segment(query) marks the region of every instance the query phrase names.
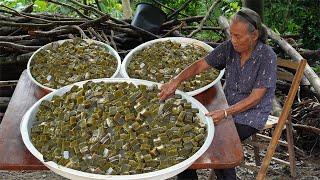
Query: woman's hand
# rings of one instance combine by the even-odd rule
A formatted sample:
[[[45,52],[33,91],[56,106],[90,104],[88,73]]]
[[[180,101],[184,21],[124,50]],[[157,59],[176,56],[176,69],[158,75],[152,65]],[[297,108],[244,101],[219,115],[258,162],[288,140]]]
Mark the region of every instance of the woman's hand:
[[[218,123],[225,117],[224,110],[214,110],[216,111],[212,111],[206,114],[206,116],[211,116],[214,122],[214,123]]]
[[[167,83],[163,84],[160,88],[161,92],[158,95],[160,99],[160,101],[164,101],[165,100],[170,96],[174,94],[179,84],[179,82],[173,79],[174,80],[171,80]]]

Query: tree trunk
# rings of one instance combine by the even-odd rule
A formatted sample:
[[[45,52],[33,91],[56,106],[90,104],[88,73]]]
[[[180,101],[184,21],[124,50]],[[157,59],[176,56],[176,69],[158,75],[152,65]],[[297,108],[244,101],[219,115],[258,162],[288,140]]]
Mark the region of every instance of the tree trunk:
[[[264,4],[264,0],[242,0],[243,7],[245,7],[253,10],[259,14],[261,18],[262,22],[264,18],[263,16]]]
[[[128,19],[132,18],[132,12],[130,4],[130,0],[122,0],[123,13],[123,17],[124,19]]]
[[[298,61],[299,62],[303,59],[304,59],[293,47],[282,38],[269,28],[265,26],[266,27],[268,31],[268,35],[272,41],[276,42],[294,61]],[[318,95],[320,95],[320,79],[310,66],[307,64],[304,70],[304,74],[311,84],[312,86],[315,90]]]

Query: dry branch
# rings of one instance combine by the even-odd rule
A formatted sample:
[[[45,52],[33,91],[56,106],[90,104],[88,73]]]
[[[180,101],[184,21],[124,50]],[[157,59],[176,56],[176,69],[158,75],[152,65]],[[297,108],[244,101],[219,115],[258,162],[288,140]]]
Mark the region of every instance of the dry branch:
[[[0,41],[0,47],[4,47],[14,49],[20,51],[34,51],[40,48],[42,46],[26,46],[17,44],[10,42]]]
[[[111,29],[111,34],[110,39],[112,47],[117,51],[118,51],[118,49],[114,40],[114,33]]]
[[[320,135],[320,129],[318,128],[306,125],[298,124],[292,124],[294,128],[306,130],[304,131],[308,132],[312,132],[317,134]]]
[[[19,35],[17,36],[0,36],[0,41],[8,41],[10,42],[22,40],[28,40],[33,38],[29,35]]]
[[[105,42],[106,42],[101,36],[101,35],[96,32],[92,27],[89,27],[88,30],[90,32],[96,37],[98,41]]]
[[[312,50],[300,48],[299,51],[302,56],[310,57],[313,56],[317,56],[319,59],[320,55],[320,49],[314,50]]]

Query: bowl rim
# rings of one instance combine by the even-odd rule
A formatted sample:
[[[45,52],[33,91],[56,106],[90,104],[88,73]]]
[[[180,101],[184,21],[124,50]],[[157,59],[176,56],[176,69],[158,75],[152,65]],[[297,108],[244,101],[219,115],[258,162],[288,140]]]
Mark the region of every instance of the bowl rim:
[[[74,41],[74,39],[62,39],[64,40],[60,40],[48,43],[49,44],[44,45],[35,51],[29,59],[27,65],[27,73],[32,82],[34,82],[37,86],[41,87],[41,88],[51,92],[52,91],[56,90],[56,89],[46,86],[37,81],[32,75],[30,67],[31,67],[31,63],[33,60],[35,55],[41,51],[42,50],[48,49],[51,46],[58,43],[59,45],[65,42],[71,41],[70,42]],[[91,39],[81,39],[89,43],[93,43],[92,42],[106,47],[109,53],[116,58],[117,62],[117,66],[116,70],[110,78],[113,78],[120,74],[121,64],[121,58],[116,50],[109,45],[103,42]]]
[[[40,161],[46,166],[50,169],[56,173],[61,175],[65,177],[73,177],[95,179],[129,179],[127,180],[136,179],[144,179],[168,176],[169,175],[173,176],[184,170],[197,160],[209,147],[213,139],[215,130],[212,118],[205,115],[208,111],[201,103],[194,98],[179,90],[176,91],[177,94],[181,94],[184,99],[191,103],[193,107],[199,107],[199,116],[204,118],[200,120],[206,124],[207,128],[207,136],[204,143],[200,149],[189,158],[179,163],[167,168],[156,171],[146,173],[130,175],[105,175],[90,173],[85,172],[65,167],[58,164],[52,161],[44,162],[42,154],[35,148],[31,142],[29,134],[28,124],[31,117],[32,113],[36,113],[37,108],[43,100],[49,100],[55,95],[60,95],[64,94],[69,90],[75,85],[81,87],[85,83],[89,81],[98,82],[116,83],[120,82],[124,82],[136,84],[152,85],[156,84],[159,88],[162,84],[149,81],[137,79],[121,78],[104,78],[100,79],[87,80],[68,85],[50,93],[43,97],[34,104],[24,115],[20,124],[20,130],[23,142],[29,151]]]
[[[196,39],[183,37],[168,37],[164,38],[161,38],[145,42],[146,43],[141,44],[133,49],[127,54],[123,60],[121,65],[120,72],[121,76],[125,78],[130,78],[130,77],[127,71],[127,67],[131,60],[133,55],[137,52],[157,42],[167,41],[168,40],[184,44],[195,44],[202,47],[211,52],[211,51],[215,49],[203,42]],[[225,72],[225,69],[221,69],[219,73],[215,80],[205,86],[199,88],[195,90],[186,92],[188,95],[193,96],[197,95],[208,89],[220,81],[220,80],[223,76]]]

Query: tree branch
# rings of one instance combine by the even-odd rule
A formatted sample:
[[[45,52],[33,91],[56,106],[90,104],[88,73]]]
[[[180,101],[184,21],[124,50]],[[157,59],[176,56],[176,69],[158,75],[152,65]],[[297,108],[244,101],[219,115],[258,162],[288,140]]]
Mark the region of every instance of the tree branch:
[[[152,0],[152,1],[161,6],[173,12],[176,11],[174,9],[169,7],[162,3],[156,0]],[[187,17],[189,16],[183,13],[179,12],[179,14],[183,15],[183,16]]]
[[[91,18],[88,16],[87,16],[81,12],[76,8],[68,4],[53,0],[46,0],[46,1],[59,5],[63,6],[70,9],[74,11],[81,17],[88,19],[93,19]]]
[[[98,9],[94,8],[94,7],[83,4],[80,3],[74,0],[69,0],[70,2],[74,4],[79,6],[81,8],[85,10],[88,10],[93,12],[97,14],[98,15],[103,16],[107,15]]]
[[[183,4],[181,5],[183,6],[181,6],[175,11],[171,14],[169,15],[167,19],[171,19],[172,18],[176,15],[186,7],[187,7],[188,4],[192,1],[194,0],[188,0]]]
[[[0,25],[4,26],[19,27],[35,28],[46,28],[55,26],[55,23],[42,24],[30,23],[20,23],[12,22],[4,21],[0,21]]]
[[[170,35],[170,34],[176,30],[180,29],[187,24],[184,22],[181,23],[181,24],[168,31],[167,33],[162,36],[162,37],[166,37]]]
[[[303,129],[307,132],[312,132],[317,134],[320,135],[320,129],[318,128],[306,125],[298,124],[294,124],[293,122],[292,126],[295,128],[299,129]]]
[[[88,31],[90,31],[97,39],[98,40],[105,43],[107,42],[102,38],[100,34],[99,34],[95,31],[94,30],[91,26],[90,28],[89,26]]]
[[[311,56],[315,56],[320,57],[320,49],[314,50],[312,50],[300,48],[299,50],[302,56],[311,57]]]
[[[33,38],[29,35],[20,35],[18,36],[0,36],[0,41],[10,41],[8,42],[23,40],[29,40]]]
[[[191,16],[193,17],[182,18],[177,20],[175,19],[176,20],[171,20],[166,22],[161,25],[161,27],[162,29],[170,27],[177,25],[178,25],[183,21],[187,23],[196,22],[197,22],[203,19],[205,17],[203,16]]]
[[[200,31],[204,25],[204,24],[209,17],[214,8],[220,1],[221,0],[215,0],[217,1],[213,2],[206,14],[205,16],[200,23],[199,27],[195,30],[190,33],[187,37],[191,38],[189,37],[191,37]]]
[[[200,29],[203,30],[208,30],[219,31],[223,29],[220,27],[214,27],[208,26],[204,26]],[[198,28],[198,26],[185,26],[187,27],[182,27],[182,30],[193,30]]]

